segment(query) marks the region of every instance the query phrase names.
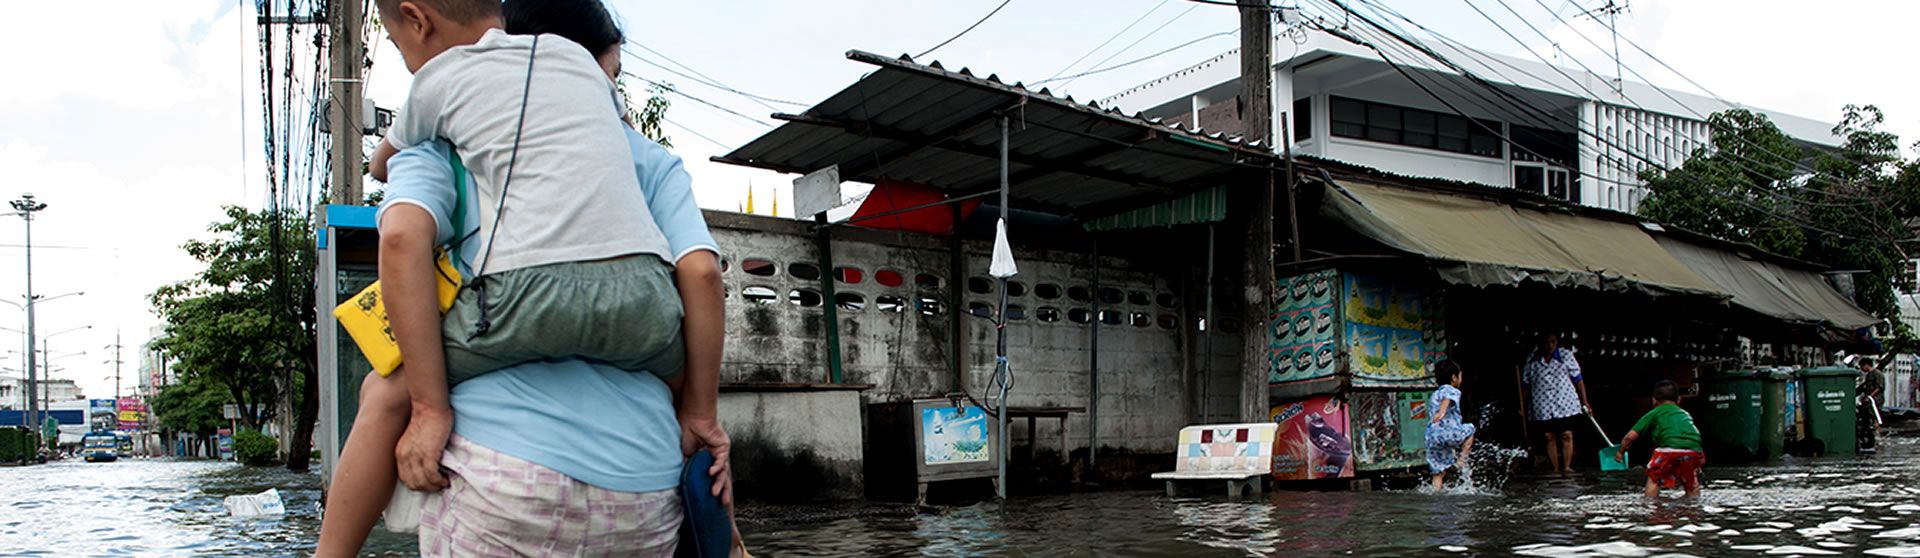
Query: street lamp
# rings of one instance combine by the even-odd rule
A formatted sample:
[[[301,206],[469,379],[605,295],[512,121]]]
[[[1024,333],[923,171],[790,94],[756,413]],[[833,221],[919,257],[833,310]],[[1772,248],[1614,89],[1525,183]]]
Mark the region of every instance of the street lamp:
[[[46,356],[51,355],[50,346],[50,339],[62,335],[92,329],[93,325],[86,325],[63,330],[47,335],[40,340],[40,348],[43,354],[42,359],[43,372],[41,375],[44,380],[50,381],[52,370],[47,367],[52,359]],[[39,391],[39,398],[43,403],[41,408],[45,408],[44,404],[49,398],[48,389],[44,385]],[[85,354],[85,350],[77,353],[67,353],[58,355],[58,358]],[[50,300],[72,295],[84,294],[75,292],[46,299]]]
[[[35,320],[32,275],[32,240],[31,233],[33,217],[36,212],[46,209],[48,204],[38,201],[29,193],[23,193],[19,199],[10,201],[10,205],[25,222],[25,255],[26,295],[27,303],[24,308],[27,316],[27,329],[26,333],[28,368],[27,398],[29,406],[25,418],[30,428],[39,428],[39,414],[32,394],[34,390],[34,333]]]

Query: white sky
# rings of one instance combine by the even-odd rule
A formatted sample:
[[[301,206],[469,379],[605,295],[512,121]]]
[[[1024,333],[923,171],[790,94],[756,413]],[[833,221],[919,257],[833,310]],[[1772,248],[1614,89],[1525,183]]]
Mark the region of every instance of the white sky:
[[[58,2],[0,2],[0,74],[11,78],[0,90],[0,198],[31,191],[50,206],[35,223],[35,288],[44,295],[86,291],[39,308],[41,335],[91,325],[53,338],[55,377],[76,380],[92,398],[112,392],[111,349],[116,328],[127,346],[125,390],[131,391],[138,347],[157,323],[144,297],[156,287],[194,274],[198,265],[177,247],[220,218],[222,203],[259,207],[266,197],[260,130],[259,57],[252,3],[227,0],[111,1],[87,4],[85,25],[74,25],[74,6]],[[1909,146],[1920,137],[1920,78],[1900,65],[1911,54],[1910,23],[1920,19],[1920,3],[1835,0],[1814,5],[1776,0],[1635,0],[1619,21],[1620,31],[1700,83],[1733,101],[1833,122],[1845,103],[1878,103]],[[893,1],[733,2],[612,0],[630,38],[739,90],[804,103],[818,102],[872,69],[843,57],[850,48],[892,55],[925,50],[975,21],[998,1],[904,2]],[[1178,0],[1111,0],[1089,12],[1086,3],[1016,0],[994,18],[929,58],[1026,83],[1048,78],[1150,10],[1142,22],[1073,69],[1082,72],[1142,37],[1146,39],[1106,63],[1126,61],[1238,26],[1233,9]],[[669,131],[694,177],[701,206],[734,210],[752,180],[762,212],[774,187],[780,187],[784,213],[791,177],[707,162],[727,150],[691,134],[681,124],[735,148],[769,129],[675,96]],[[1522,48],[1458,0],[1377,0],[1477,48],[1513,54],[1554,52],[1548,42],[1513,20],[1496,0],[1473,0],[1528,43]],[[1103,97],[1237,46],[1237,38],[1216,37],[1131,67],[1074,81],[1063,90],[1082,100]],[[1506,0],[1596,71],[1610,73],[1613,63],[1573,34],[1576,28],[1607,44],[1604,28],[1584,19],[1569,29],[1539,4],[1569,17],[1599,0]],[[700,85],[629,56],[626,68],[650,79],[673,82],[688,93],[763,120],[771,110],[740,97]],[[21,225],[10,218],[0,222],[0,298],[18,302],[24,289]],[[403,100],[408,77],[390,45],[381,42],[369,80],[369,94],[384,108]],[[1626,62],[1661,85],[1693,89],[1637,54]],[[0,327],[24,329],[24,313],[0,304]],[[0,330],[0,350],[18,351],[21,336]],[[0,352],[0,368],[20,368],[19,355]]]

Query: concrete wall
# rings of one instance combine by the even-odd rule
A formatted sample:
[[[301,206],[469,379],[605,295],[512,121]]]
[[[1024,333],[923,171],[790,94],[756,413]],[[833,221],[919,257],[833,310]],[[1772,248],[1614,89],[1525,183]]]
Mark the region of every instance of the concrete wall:
[[[858,498],[863,492],[862,475],[863,432],[860,395],[857,390],[825,390],[817,391],[723,391],[718,402],[719,416],[733,442],[731,461],[740,496],[761,501],[797,501]]]
[[[923,235],[837,229],[833,249],[836,265],[859,269],[861,282],[836,284],[837,292],[861,296],[864,307],[839,309],[845,382],[874,386],[860,397],[870,403],[946,396],[952,389],[953,312],[962,312],[966,392],[982,399],[994,366],[996,330],[988,318],[964,315],[969,305],[996,305],[998,291],[974,292],[969,282],[990,282],[985,274],[991,246],[984,242],[965,242],[966,280],[948,280],[949,255],[945,239]],[[723,276],[727,292],[728,339],[723,383],[824,383],[828,377],[824,308],[796,305],[787,296],[796,290],[821,288],[819,280],[794,277],[790,264],[814,265],[818,260],[815,243],[804,222],[709,212],[710,225],[729,262]],[[1099,284],[1118,292],[1121,303],[1100,305],[1120,323],[1100,326],[1101,403],[1099,409],[1100,446],[1137,451],[1171,451],[1178,429],[1187,423],[1184,374],[1189,372],[1180,326],[1197,316],[1177,274],[1117,258],[1104,258]],[[1016,247],[1020,289],[1008,303],[1023,308],[1027,319],[1011,320],[1007,326],[1008,352],[1016,383],[1008,399],[1012,406],[1087,406],[1089,402],[1092,333],[1091,314],[1093,303],[1070,297],[1094,282],[1089,254]],[[1238,338],[1225,332],[1213,345],[1217,361],[1209,408],[1226,415],[1237,405]],[[1069,421],[1069,452],[1088,445],[1088,414],[1076,412]],[[1048,420],[1035,433],[1040,451],[1058,450],[1058,429]],[[749,275],[744,264],[753,260],[770,261],[777,270],[770,276]],[[770,304],[752,303],[742,294],[754,287],[777,293]],[[881,271],[899,272],[906,282],[886,287],[875,280]],[[880,297],[896,297],[907,305],[895,312],[880,309]],[[1015,446],[1027,443],[1024,425],[1011,429]],[[946,307],[954,288],[963,292],[959,308]],[[1052,321],[1040,320],[1043,309],[1058,316]],[[1218,311],[1224,317],[1233,315],[1224,303]],[[922,301],[938,302],[940,308],[921,307]],[[917,283],[920,274],[938,282]]]

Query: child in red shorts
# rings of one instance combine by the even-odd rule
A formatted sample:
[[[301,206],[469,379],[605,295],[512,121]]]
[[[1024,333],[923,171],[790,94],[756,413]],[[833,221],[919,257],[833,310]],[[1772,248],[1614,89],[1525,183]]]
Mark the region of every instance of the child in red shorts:
[[[1678,405],[1678,386],[1670,380],[1663,380],[1655,384],[1653,398],[1656,406],[1639,420],[1621,442],[1616,458],[1625,461],[1626,449],[1644,433],[1653,437],[1656,448],[1647,465],[1648,480],[1645,486],[1645,495],[1649,498],[1659,498],[1661,488],[1682,487],[1687,498],[1698,497],[1700,489],[1698,473],[1705,461],[1700,434],[1691,416]]]

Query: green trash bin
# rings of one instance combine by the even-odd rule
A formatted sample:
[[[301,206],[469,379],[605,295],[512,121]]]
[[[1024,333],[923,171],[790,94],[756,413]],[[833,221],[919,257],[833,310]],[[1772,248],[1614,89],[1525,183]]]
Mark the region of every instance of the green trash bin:
[[[1692,410],[1708,454],[1716,463],[1749,462],[1764,457],[1762,430],[1768,425],[1778,424],[1777,420],[1770,423],[1764,421],[1763,388],[1764,382],[1759,374],[1752,370],[1736,370],[1717,373],[1701,378],[1699,395],[1694,401]]]
[[[1798,375],[1803,384],[1806,432],[1808,437],[1818,440],[1823,444],[1824,455],[1854,455],[1856,451],[1856,383],[1859,371],[1844,366],[1802,369]]]
[[[1793,374],[1786,370],[1775,369],[1760,371],[1757,376],[1761,381],[1761,400],[1762,406],[1759,430],[1763,459],[1777,459],[1784,454],[1787,433],[1792,424],[1787,415],[1787,386],[1793,379]]]

